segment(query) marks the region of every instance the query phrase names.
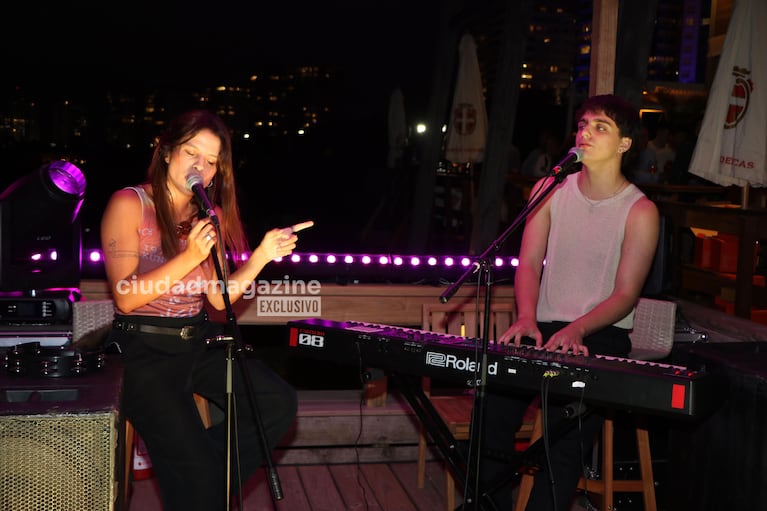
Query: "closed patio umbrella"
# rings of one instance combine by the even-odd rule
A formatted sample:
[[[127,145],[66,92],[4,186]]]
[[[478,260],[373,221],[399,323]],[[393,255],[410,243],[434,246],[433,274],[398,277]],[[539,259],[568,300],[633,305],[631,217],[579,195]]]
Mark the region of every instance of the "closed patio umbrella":
[[[445,152],[445,158],[455,164],[477,163],[483,160],[487,136],[488,123],[479,64],[477,57],[476,43],[470,34],[464,34],[459,45],[459,64],[449,121]]]
[[[724,186],[735,185],[743,188],[742,207],[748,207],[748,186],[767,187],[767,2],[763,0],[736,0],[715,76],[711,87],[704,117],[688,172]]]

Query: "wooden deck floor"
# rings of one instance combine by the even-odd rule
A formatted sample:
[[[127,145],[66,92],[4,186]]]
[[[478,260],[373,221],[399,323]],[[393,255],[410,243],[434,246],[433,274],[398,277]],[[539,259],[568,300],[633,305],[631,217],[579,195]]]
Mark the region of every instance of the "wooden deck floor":
[[[258,471],[244,487],[242,511],[445,511],[446,506],[444,465],[437,452],[430,452],[426,466],[426,480],[424,488],[417,488],[416,459],[418,427],[412,411],[397,393],[390,394],[385,405],[378,407],[361,406],[360,391],[299,392],[299,413],[294,427],[273,454],[284,498],[274,502],[265,480],[265,471]],[[150,478],[132,482],[132,494],[128,511],[162,511],[156,479]],[[456,507],[462,504],[462,494],[456,491]],[[577,502],[570,511],[584,511]]]
[[[432,461],[427,463],[426,486],[420,490],[416,484],[416,462],[340,464],[324,465],[281,465],[277,467],[284,498],[274,503],[266,484],[263,471],[254,476],[244,488],[244,511],[335,511],[350,510],[373,511],[445,511],[445,482],[442,462]],[[155,478],[134,481],[129,511],[162,511]],[[456,495],[456,504],[462,503],[461,496]]]
[[[326,465],[281,465],[277,467],[284,498],[274,502],[266,485],[263,471],[254,476],[245,487],[243,496],[244,506],[240,511],[446,511],[444,465],[439,461],[429,461],[426,465],[426,481],[423,489],[416,486],[416,462],[340,464]],[[162,511],[156,479],[151,478],[133,482],[133,489],[128,511]],[[591,509],[583,500],[577,499],[568,511],[587,511]],[[456,494],[456,508],[464,502],[459,490]],[[641,509],[634,505],[626,509]]]
[[[417,422],[407,403],[395,394],[390,394],[385,405],[378,407],[361,406],[361,390],[299,392],[299,412],[295,425],[272,456],[277,467],[284,498],[274,503],[265,480],[265,471],[260,471],[250,479],[244,488],[244,511],[358,510],[363,511],[442,511],[446,509],[444,464],[432,456],[428,462],[425,488],[418,489],[416,481],[416,446],[418,438]],[[129,511],[161,511],[156,478],[134,481]],[[462,503],[461,495],[457,493],[456,504]]]

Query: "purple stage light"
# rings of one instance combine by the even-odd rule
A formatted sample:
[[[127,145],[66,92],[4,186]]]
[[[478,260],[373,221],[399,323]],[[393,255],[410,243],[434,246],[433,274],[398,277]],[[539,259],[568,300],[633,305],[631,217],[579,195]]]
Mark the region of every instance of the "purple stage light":
[[[79,212],[83,202],[85,189],[85,180],[83,172],[73,164],[63,160],[45,163],[35,171],[19,178],[0,193],[2,253],[0,257],[0,292],[37,294],[60,289],[79,287],[82,267],[82,238]]]
[[[66,161],[61,160],[50,163],[47,169],[47,175],[51,182],[57,189],[71,196],[82,197],[85,191],[86,183],[84,175],[80,169],[71,163]]]

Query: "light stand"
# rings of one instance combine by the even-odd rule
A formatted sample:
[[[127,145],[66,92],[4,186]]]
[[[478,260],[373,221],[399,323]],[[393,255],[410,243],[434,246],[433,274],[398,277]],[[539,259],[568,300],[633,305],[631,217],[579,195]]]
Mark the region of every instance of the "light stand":
[[[485,305],[483,316],[483,328],[481,338],[481,352],[480,375],[475,389],[469,442],[468,481],[463,507],[470,505],[477,510],[481,509],[480,497],[480,455],[483,441],[482,436],[486,386],[488,373],[487,360],[489,341],[489,332],[491,312],[490,308],[492,295],[492,262],[490,258],[491,254],[499,250],[508,238],[523,222],[544,198],[558,185],[562,182],[568,173],[560,171],[554,174],[548,185],[523,208],[514,220],[500,236],[487,247],[483,253],[476,257],[474,264],[468,267],[464,273],[440,295],[440,301],[445,304],[472,274],[479,273],[479,282],[484,283],[485,293],[484,299]]]

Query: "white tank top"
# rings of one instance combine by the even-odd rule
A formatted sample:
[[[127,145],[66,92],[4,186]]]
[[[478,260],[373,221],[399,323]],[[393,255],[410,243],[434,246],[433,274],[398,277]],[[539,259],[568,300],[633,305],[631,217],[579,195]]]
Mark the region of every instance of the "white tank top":
[[[628,214],[635,202],[645,195],[632,183],[615,196],[599,201],[590,200],[581,193],[577,183],[577,174],[571,174],[553,193],[550,206],[551,223],[537,309],[537,321],[573,321],[591,310],[610,295],[614,288]],[[632,328],[634,313],[633,309],[628,315],[616,322],[614,326],[626,329]]]

